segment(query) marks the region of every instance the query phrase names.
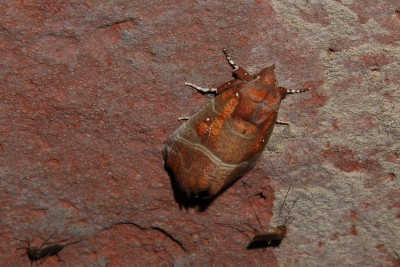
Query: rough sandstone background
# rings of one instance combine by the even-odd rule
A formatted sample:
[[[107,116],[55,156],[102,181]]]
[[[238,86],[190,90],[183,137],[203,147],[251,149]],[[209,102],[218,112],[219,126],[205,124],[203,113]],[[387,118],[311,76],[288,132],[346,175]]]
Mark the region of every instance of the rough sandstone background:
[[[65,248],[58,257],[48,258],[44,266],[211,266],[400,266],[396,253],[400,254],[400,183],[399,179],[400,131],[399,79],[400,75],[400,4],[398,0],[198,1],[2,1],[0,6],[0,266],[30,266],[28,258],[15,248],[27,245],[22,240],[29,240],[37,246],[50,237],[54,241],[70,237],[86,241]],[[241,182],[237,182],[206,207],[183,205],[176,200],[160,153],[163,141],[182,123],[175,118],[194,114],[209,98],[184,85],[184,80],[207,86],[216,86],[230,79],[231,69],[223,57],[221,47],[227,47],[238,64],[254,72],[274,63],[280,85],[290,88],[313,87],[312,92],[287,96],[280,110],[280,119],[290,122],[290,126],[277,126],[266,150],[255,168],[243,178],[253,194],[261,193],[267,198],[253,197],[259,208],[258,215],[264,227],[281,223],[277,215],[286,192],[291,185],[287,203],[298,200],[291,214],[293,218],[288,235],[279,248],[246,250],[250,237],[260,228]]]

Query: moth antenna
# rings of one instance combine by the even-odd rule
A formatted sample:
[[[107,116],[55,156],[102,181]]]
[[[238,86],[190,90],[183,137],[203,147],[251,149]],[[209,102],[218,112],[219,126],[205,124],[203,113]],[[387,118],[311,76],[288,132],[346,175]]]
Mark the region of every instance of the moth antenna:
[[[312,89],[309,87],[308,88],[296,89],[286,89],[286,93],[288,94],[292,94],[306,92]]]
[[[223,48],[223,52],[228,62],[234,70],[235,71],[239,69],[239,66],[234,63],[234,61],[233,61],[228,53],[225,48]]]

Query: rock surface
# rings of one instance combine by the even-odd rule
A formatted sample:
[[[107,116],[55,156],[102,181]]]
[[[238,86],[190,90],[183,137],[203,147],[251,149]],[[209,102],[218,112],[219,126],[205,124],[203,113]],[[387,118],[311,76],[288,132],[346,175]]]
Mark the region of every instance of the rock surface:
[[[285,266],[399,266],[400,205],[400,103],[400,5],[398,0],[373,1],[369,0],[231,1],[55,1],[2,1],[0,7],[0,266],[29,266],[29,260],[18,247],[27,246],[22,240],[30,240],[31,246],[38,246],[46,240],[55,241],[70,237],[83,242],[66,247],[57,257],[49,257],[42,266]],[[169,176],[164,169],[161,151],[162,142],[182,123],[175,118],[193,114],[209,99],[183,84],[188,81],[201,85],[215,87],[230,79],[231,69],[223,58],[222,47],[227,47],[238,64],[254,72],[275,63],[279,85],[293,89],[312,86],[312,92],[287,97],[281,107],[280,118],[291,126],[276,126],[271,140],[255,168],[243,178],[254,195],[252,206],[241,182],[237,182],[206,207],[189,206],[185,208],[175,199]],[[276,248],[246,250],[249,240],[259,227],[253,208],[264,227],[281,224],[287,207],[277,216],[289,186],[288,205],[298,199],[290,215],[293,219],[286,239]]]

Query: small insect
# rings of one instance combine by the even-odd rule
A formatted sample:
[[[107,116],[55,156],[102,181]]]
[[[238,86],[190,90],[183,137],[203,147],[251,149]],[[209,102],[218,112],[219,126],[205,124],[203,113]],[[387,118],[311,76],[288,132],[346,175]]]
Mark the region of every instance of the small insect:
[[[243,182],[247,193],[249,197],[249,201],[261,229],[261,231],[254,236],[251,240],[246,249],[264,248],[269,247],[275,247],[279,246],[283,239],[286,237],[288,229],[287,226],[293,219],[289,216],[290,213],[297,201],[297,199],[294,201],[287,214],[289,214],[285,218],[284,222],[280,225],[276,227],[268,227],[266,230],[262,230],[263,228],[260,220],[254,208],[253,203],[251,199],[249,189],[247,188],[247,184]],[[280,220],[281,213],[285,205],[286,201],[290,188],[289,189],[286,194],[283,202],[281,206],[279,211],[278,220]]]
[[[215,195],[252,169],[260,156],[270,137],[277,119],[278,110],[282,99],[288,94],[306,92],[311,88],[291,90],[278,86],[274,72],[274,65],[265,68],[256,75],[251,75],[243,68],[235,64],[224,48],[223,50],[226,58],[233,69],[234,79],[223,84],[217,88],[205,88],[189,83],[184,83],[204,93],[215,93],[216,95],[213,99],[185,122],[165,141],[162,149],[166,168],[179,186],[180,190],[188,195],[202,195],[210,197]]]
[[[55,242],[46,242],[46,241],[39,247],[31,247],[29,241],[24,241],[28,243],[28,247],[21,247],[16,249],[18,250],[23,249],[27,251],[21,256],[27,255],[32,264],[35,263],[38,265],[42,264],[48,257],[55,256],[59,257],[58,254],[60,251],[64,249],[64,247],[81,242],[82,240],[75,241],[61,245],[60,243],[65,242],[71,239],[72,237],[66,239]],[[54,245],[49,245],[52,244]],[[47,245],[49,246],[44,246]]]

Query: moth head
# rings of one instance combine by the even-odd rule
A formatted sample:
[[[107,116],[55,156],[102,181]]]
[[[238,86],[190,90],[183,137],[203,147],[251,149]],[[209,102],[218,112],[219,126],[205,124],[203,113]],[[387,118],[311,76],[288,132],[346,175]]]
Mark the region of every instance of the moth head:
[[[267,85],[274,86],[276,83],[276,79],[274,71],[275,67],[275,65],[274,65],[267,67],[260,71],[258,75],[256,76],[260,77],[257,79]]]
[[[287,231],[287,226],[283,225],[281,225],[277,227],[276,228],[277,233],[279,233],[283,238],[286,237]]]

